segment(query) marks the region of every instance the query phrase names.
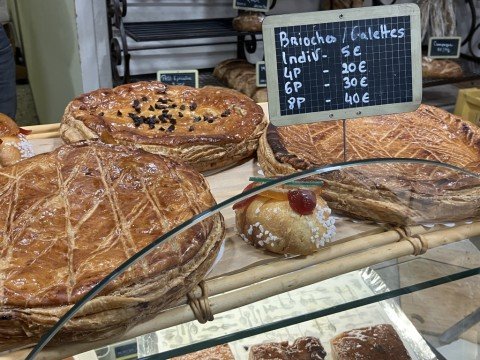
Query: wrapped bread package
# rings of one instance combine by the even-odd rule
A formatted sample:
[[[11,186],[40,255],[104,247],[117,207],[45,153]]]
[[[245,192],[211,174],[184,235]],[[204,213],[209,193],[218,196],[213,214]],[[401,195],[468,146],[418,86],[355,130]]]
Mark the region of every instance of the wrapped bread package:
[[[463,76],[463,71],[461,66],[456,62],[452,60],[438,59],[434,59],[427,57],[422,57],[422,76],[427,79],[458,78]]]

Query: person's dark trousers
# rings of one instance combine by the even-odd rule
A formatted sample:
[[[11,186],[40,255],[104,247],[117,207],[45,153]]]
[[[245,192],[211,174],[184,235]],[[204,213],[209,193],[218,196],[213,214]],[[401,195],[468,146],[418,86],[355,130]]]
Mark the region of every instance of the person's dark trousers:
[[[16,71],[12,47],[2,25],[0,23],[0,113],[3,113],[15,119],[16,107],[16,80],[15,82]]]

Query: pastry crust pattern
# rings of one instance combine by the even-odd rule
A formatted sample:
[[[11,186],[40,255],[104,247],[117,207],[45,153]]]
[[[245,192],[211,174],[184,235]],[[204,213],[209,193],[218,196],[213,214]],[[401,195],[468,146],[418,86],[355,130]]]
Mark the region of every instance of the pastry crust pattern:
[[[159,82],[153,81],[122,85],[112,89],[100,89],[80,96],[70,102],[65,111],[60,130],[62,139],[68,143],[82,140],[99,139],[106,143],[132,145],[156,154],[166,155],[187,162],[200,171],[223,167],[234,163],[253,154],[258,146],[258,140],[267,124],[267,121],[260,106],[247,97],[233,90],[216,87],[206,87],[199,89],[183,86],[166,85]]]
[[[480,180],[434,165],[391,164],[366,165],[322,175],[327,185],[322,195],[332,209],[354,217],[398,224],[426,223],[464,220],[480,216]],[[422,105],[416,112],[347,120],[347,161],[374,158],[415,158],[433,160],[455,165],[480,175],[480,129],[456,116],[435,107]],[[259,163],[267,176],[281,175],[343,161],[343,139],[342,124],[339,120],[312,124],[278,127],[270,126],[260,142],[258,151]]]
[[[77,301],[108,274],[127,259],[157,238],[215,203],[205,179],[192,168],[166,157],[158,156],[135,148],[108,145],[100,142],[77,142],[17,163],[0,171],[0,324],[0,351],[34,342],[46,331]],[[172,302],[180,298],[201,280],[214,261],[224,235],[223,217],[215,215],[161,244],[158,248],[111,283],[81,310],[79,315],[67,324],[54,341],[61,342],[95,340],[119,335],[130,327],[152,316]]]

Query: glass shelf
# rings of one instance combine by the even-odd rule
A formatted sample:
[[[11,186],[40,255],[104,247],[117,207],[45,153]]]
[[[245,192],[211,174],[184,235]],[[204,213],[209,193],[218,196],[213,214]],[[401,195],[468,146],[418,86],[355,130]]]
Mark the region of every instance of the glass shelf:
[[[301,336],[314,336],[319,337],[329,353],[328,339],[344,330],[388,322],[412,331],[416,328],[432,348],[432,353],[442,352],[446,345],[438,338],[475,309],[475,301],[480,294],[480,267],[467,268],[443,263],[438,260],[421,257],[416,257],[397,264],[380,264],[377,270],[365,269],[346,274],[303,288],[257,302],[253,304],[219,314],[212,323],[202,325],[194,321],[137,338],[140,359],[166,359],[229,342],[239,359],[248,359],[248,352],[244,353],[237,349],[264,342],[288,340],[292,341]],[[398,319],[380,311],[386,300],[391,300],[406,315]],[[476,345],[480,348],[478,341],[479,328],[478,323],[467,336],[471,344],[470,349]],[[457,335],[451,342],[461,339],[464,332],[470,330],[464,326],[453,330]],[[446,303],[460,308],[455,313],[445,314],[443,309]],[[480,262],[480,253],[478,249],[472,257],[476,262]],[[410,276],[419,269],[424,269],[420,277]],[[465,358],[457,351],[452,359]],[[386,287],[385,283],[401,285],[394,287]],[[463,245],[470,248],[471,242],[466,240]],[[452,288],[457,292],[457,297],[452,297]],[[363,312],[364,308],[375,310]],[[431,278],[425,281],[418,281],[423,278]],[[424,270],[435,268],[432,272]],[[438,271],[442,276],[434,275]],[[446,292],[450,298],[445,298]],[[374,308],[380,306],[380,310]]]

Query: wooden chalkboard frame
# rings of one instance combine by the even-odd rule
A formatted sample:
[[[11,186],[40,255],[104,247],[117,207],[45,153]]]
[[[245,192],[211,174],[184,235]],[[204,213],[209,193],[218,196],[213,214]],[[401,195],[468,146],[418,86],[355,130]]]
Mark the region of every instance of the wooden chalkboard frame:
[[[462,38],[458,36],[451,36],[449,37],[431,37],[429,38],[428,49],[428,56],[432,58],[447,59],[459,58],[460,57],[461,49],[461,44]],[[448,40],[453,39],[457,41],[458,41],[458,45],[457,52],[455,55],[445,55],[447,56],[439,55],[433,55],[431,54],[432,48],[432,42],[435,40],[440,40]]]
[[[253,11],[262,12],[266,12],[270,10],[272,2],[272,0],[267,0],[267,5],[265,9],[261,9],[252,7],[245,7],[237,6],[237,0],[233,0],[233,8],[239,10]]]
[[[420,24],[420,10],[416,4],[395,5],[327,11],[270,16],[265,19],[262,26],[265,52],[265,60],[268,64],[267,71],[267,84],[269,91],[269,114],[270,120],[274,125],[283,126],[294,124],[310,123],[340,119],[349,119],[359,117],[414,111],[419,107],[422,97],[421,43]],[[409,16],[412,30],[416,29],[418,31],[411,31],[412,79],[413,98],[411,102],[351,108],[302,114],[288,115],[281,115],[280,109],[279,88],[276,57],[275,39],[274,28],[298,25],[309,25],[323,23],[341,22],[362,19],[370,19],[392,17],[399,17],[401,16]]]
[[[265,84],[260,83],[259,70],[260,66],[265,64],[265,62],[264,61],[260,61],[256,63],[256,86],[259,87],[267,87],[267,86],[266,82]]]
[[[162,74],[177,74],[190,73],[194,73],[195,75],[195,88],[199,88],[199,74],[198,70],[194,69],[189,70],[187,69],[183,70],[161,70],[157,71],[157,80],[161,82],[160,77]]]

